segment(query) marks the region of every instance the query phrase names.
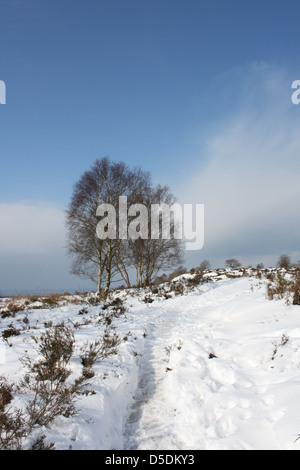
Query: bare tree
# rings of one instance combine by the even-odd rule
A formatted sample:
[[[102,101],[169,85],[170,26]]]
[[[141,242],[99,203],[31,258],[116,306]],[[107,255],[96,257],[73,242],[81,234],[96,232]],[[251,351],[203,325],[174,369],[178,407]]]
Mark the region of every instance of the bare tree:
[[[286,254],[281,254],[277,263],[277,267],[280,268],[284,268],[288,269],[291,265],[291,260],[290,256]]]
[[[160,213],[156,218],[156,236],[151,238],[154,225],[153,218],[153,205],[159,210],[162,204],[168,207],[172,205],[175,200],[168,187],[159,186],[152,188],[149,173],[145,172],[138,168],[131,170],[123,163],[112,163],[107,157],[95,162],[89,171],[86,171],[74,186],[72,198],[66,212],[66,221],[68,233],[67,253],[72,259],[72,273],[91,280],[97,284],[97,293],[110,288],[112,278],[118,273],[129,288],[130,278],[129,271],[134,267],[136,271],[136,284],[142,286],[150,284],[161,269],[168,269],[178,265],[181,260],[183,245],[181,239],[174,238],[175,220],[171,216],[166,218]],[[106,208],[108,203],[112,207],[115,219],[115,228],[110,232]],[[121,195],[124,199],[126,219],[125,225],[120,224],[121,211],[119,206]],[[142,210],[146,212],[146,217],[141,218],[137,216]],[[169,239],[163,236],[168,228],[171,232]],[[99,223],[103,236],[99,237]]]
[[[122,240],[118,238],[111,238],[99,239],[96,232],[99,219],[96,214],[99,204],[110,204],[117,208],[120,195],[130,195],[130,188],[140,174],[138,170],[134,172],[130,171],[124,163],[111,163],[107,157],[95,162],[89,171],[86,171],[75,185],[70,203],[66,212],[66,220],[68,236],[67,254],[73,258],[71,273],[90,279],[97,284],[97,294],[102,288],[109,289],[112,277],[118,270],[115,260]]]
[[[236,269],[240,267],[241,267],[241,263],[237,260],[233,258],[231,259],[227,259],[225,262],[225,267],[229,268]]]
[[[209,270],[211,267],[210,261],[206,259],[204,259],[200,264],[198,269],[201,273],[202,272]]]
[[[175,237],[177,220],[174,217],[170,210],[175,202],[175,198],[168,187],[159,185],[154,188],[148,187],[144,188],[144,192],[140,196],[140,200],[147,209],[148,219],[148,237],[129,241],[130,255],[131,259],[136,271],[136,284],[139,286],[146,286],[151,284],[161,270],[168,270],[177,266],[182,262],[182,258],[184,245],[182,239]]]

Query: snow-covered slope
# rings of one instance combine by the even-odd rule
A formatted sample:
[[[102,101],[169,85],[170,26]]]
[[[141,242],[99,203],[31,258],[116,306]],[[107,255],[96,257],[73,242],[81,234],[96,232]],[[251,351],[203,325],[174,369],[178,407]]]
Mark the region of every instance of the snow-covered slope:
[[[156,289],[132,289],[113,293],[107,302],[94,305],[83,298],[69,299],[51,308],[38,308],[28,301],[24,310],[6,315],[2,308],[0,359],[1,374],[10,383],[19,383],[27,369],[20,359],[26,354],[36,359],[37,338],[48,329],[63,322],[72,329],[75,340],[74,351],[69,364],[72,371],[69,380],[82,374],[82,350],[106,332],[119,338],[116,348],[93,364],[93,374],[85,383],[75,402],[77,414],[69,417],[58,416],[49,424],[37,427],[22,442],[23,448],[30,447],[38,432],[44,434],[46,443],[54,443],[55,449],[300,449],[300,410],[299,403],[300,381],[300,306],[287,304],[284,299],[269,301],[266,296],[266,280],[255,275],[235,277],[211,273],[205,276],[209,282],[201,283],[196,276],[187,275]],[[20,388],[6,406],[6,410],[24,409],[29,397]],[[125,313],[114,309],[112,300],[116,298],[126,309]],[[20,334],[8,334],[9,329]]]

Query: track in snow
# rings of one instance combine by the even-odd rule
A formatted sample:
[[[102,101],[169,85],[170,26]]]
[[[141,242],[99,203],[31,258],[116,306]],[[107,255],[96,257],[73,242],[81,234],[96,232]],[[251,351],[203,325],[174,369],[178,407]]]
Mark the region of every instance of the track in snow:
[[[156,328],[152,332],[151,337],[147,338],[144,354],[140,364],[140,378],[138,388],[134,397],[134,402],[131,408],[128,420],[125,426],[125,449],[159,449],[165,446],[168,448],[172,447],[179,448],[181,443],[177,441],[175,437],[170,434],[170,416],[175,412],[171,408],[166,395],[166,390],[163,383],[168,372],[168,351],[167,347],[169,338],[169,326],[164,325],[159,330],[160,338],[155,338]]]
[[[264,448],[279,449],[274,430],[277,422],[282,418],[283,412],[275,406],[273,393],[268,389],[273,375],[270,359],[274,345],[266,335],[269,326],[262,319],[267,303],[262,303],[259,296],[254,302],[248,315],[249,299],[253,302],[250,283],[247,279],[228,282],[216,287],[204,288],[204,292],[181,297],[153,307],[153,312],[160,308],[159,323],[154,324],[146,339],[145,350],[140,360],[140,381],[124,430],[124,449],[148,450],[163,449],[259,449],[262,441]],[[249,315],[253,315],[253,321],[249,320]]]

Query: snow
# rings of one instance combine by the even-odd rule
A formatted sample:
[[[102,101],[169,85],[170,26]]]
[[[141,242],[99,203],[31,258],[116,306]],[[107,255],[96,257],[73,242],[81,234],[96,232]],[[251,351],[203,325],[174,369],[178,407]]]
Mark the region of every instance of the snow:
[[[115,353],[98,362],[93,369],[95,373],[86,386],[87,393],[77,398],[75,404],[78,411],[75,416],[57,418],[42,430],[48,442],[54,442],[56,449],[92,449],[209,450],[220,449],[240,450],[245,449],[300,450],[300,416],[299,398],[300,384],[300,307],[288,304],[283,300],[271,301],[266,298],[266,281],[250,275],[231,278],[213,272],[206,275],[209,282],[187,289],[179,295],[174,290],[165,297],[149,290],[133,289],[116,292],[113,296],[123,299],[127,312],[112,320],[110,327],[122,340]],[[0,356],[0,374],[15,382],[24,375],[24,366],[19,359],[26,353],[34,354],[36,344],[32,337],[45,331],[45,322],[72,324],[75,338],[75,351],[70,362],[74,376],[81,372],[80,351],[85,344],[102,336],[105,330],[103,305],[90,305],[85,298],[76,304],[70,299],[54,308],[34,308],[28,303],[24,310],[0,320],[0,334],[11,325],[20,330],[19,336],[10,336],[6,342],[1,335]],[[19,393],[10,406],[18,406],[26,399]],[[186,274],[173,281],[187,282],[194,277]],[[88,313],[79,314],[84,305]],[[145,297],[153,301],[145,303]],[[30,321],[24,323],[25,316]]]

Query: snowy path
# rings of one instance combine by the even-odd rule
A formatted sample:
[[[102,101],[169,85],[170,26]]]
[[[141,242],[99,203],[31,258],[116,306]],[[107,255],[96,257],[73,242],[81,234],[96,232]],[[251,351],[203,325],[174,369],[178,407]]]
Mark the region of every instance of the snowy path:
[[[292,434],[289,422],[289,433],[284,435],[284,426],[276,431],[277,421],[283,423],[287,407],[280,404],[284,380],[289,379],[294,384],[295,394],[299,392],[300,378],[286,375],[272,359],[274,344],[273,336],[279,344],[282,332],[279,320],[270,314],[271,302],[267,303],[260,293],[254,297],[249,279],[223,282],[217,287],[203,287],[204,292],[169,300],[160,305],[153,305],[153,311],[161,310],[146,339],[145,350],[140,362],[140,381],[124,432],[126,449],[281,449],[283,440],[287,441],[286,448],[299,448],[299,441],[295,442],[300,426]],[[299,344],[299,330],[296,338]],[[300,359],[298,352],[296,360]]]

